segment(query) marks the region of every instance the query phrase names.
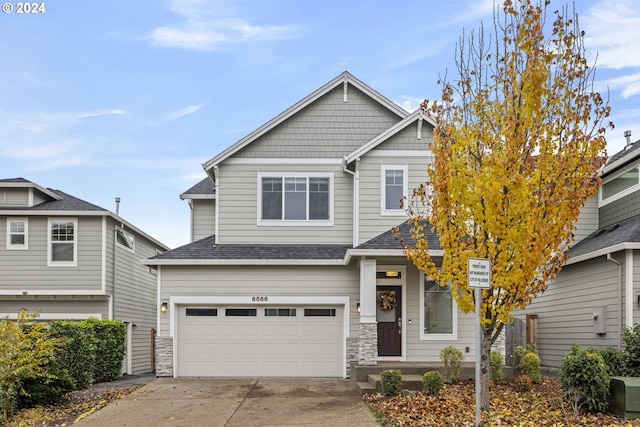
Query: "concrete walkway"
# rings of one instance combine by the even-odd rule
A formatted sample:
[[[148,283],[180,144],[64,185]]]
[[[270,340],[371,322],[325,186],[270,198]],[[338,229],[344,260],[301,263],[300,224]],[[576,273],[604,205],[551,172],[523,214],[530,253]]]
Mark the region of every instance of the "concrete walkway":
[[[211,427],[286,426],[323,427],[327,426],[344,427],[379,427],[377,421],[360,396],[354,383],[349,380],[331,379],[282,379],[160,378],[80,421],[77,425],[81,427],[144,426],[162,427],[167,426]]]

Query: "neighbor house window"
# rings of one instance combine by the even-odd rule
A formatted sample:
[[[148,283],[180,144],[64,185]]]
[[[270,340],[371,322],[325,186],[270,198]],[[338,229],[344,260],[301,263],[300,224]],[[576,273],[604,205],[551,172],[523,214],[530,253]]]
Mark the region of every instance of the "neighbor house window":
[[[381,215],[403,216],[405,213],[401,203],[403,198],[407,196],[407,177],[408,173],[406,165],[383,165],[381,169]]]
[[[116,232],[116,243],[121,246],[131,251],[134,251],[134,247],[135,239],[133,235],[119,228]]]
[[[635,167],[603,182],[600,193],[601,202],[605,203],[605,204],[611,201],[616,200],[630,193],[639,189],[640,180],[639,167]]]
[[[332,218],[332,174],[316,174],[312,175],[302,174],[278,174],[274,175],[259,174],[259,202],[258,223],[262,225],[330,225]]]
[[[25,218],[7,218],[7,250],[28,250],[28,220]]]
[[[77,220],[53,220],[49,221],[49,265],[72,266],[77,265]]]
[[[449,285],[443,287],[423,274],[420,275],[424,277],[421,284],[421,305],[423,309],[421,313],[421,339],[446,340],[457,339],[457,305],[451,293],[451,286]]]

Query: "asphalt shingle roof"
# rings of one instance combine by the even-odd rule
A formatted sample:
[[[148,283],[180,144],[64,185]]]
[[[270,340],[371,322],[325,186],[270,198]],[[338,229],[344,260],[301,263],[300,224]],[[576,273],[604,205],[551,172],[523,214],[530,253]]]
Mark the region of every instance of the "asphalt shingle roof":
[[[190,194],[215,194],[215,191],[213,181],[208,177],[207,177],[184,192],[183,195]]]
[[[569,257],[572,258],[623,243],[631,243],[640,242],[640,216],[636,216],[620,222],[601,228],[574,245],[568,252]]]
[[[150,259],[163,260],[173,259],[178,260],[194,260],[217,259],[222,260],[241,259],[253,260],[257,259],[266,260],[342,260],[350,246],[342,245],[288,245],[266,244],[259,245],[253,244],[216,244],[214,235],[207,237],[156,256]]]
[[[396,237],[392,229],[386,232],[381,234],[358,246],[357,249],[404,249],[401,240]],[[432,227],[427,224],[424,228],[424,234],[430,250],[441,250],[440,242],[436,233],[432,231]],[[411,236],[410,229],[411,225],[406,221],[398,227],[399,231],[399,235],[405,245],[414,246],[416,241]]]

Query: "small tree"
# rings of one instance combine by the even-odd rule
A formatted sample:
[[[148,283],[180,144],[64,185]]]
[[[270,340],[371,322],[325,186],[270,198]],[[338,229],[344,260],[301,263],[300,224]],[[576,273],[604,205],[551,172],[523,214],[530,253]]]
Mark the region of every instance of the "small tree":
[[[465,312],[475,311],[474,293],[467,285],[467,261],[470,257],[489,258],[492,267],[490,288],[482,291],[482,303],[479,314],[483,338],[481,352],[481,406],[489,409],[489,358],[491,346],[511,317],[512,310],[525,308],[547,285],[566,261],[566,251],[573,239],[574,225],[586,200],[596,194],[600,181],[598,172],[605,159],[605,121],[611,110],[599,93],[593,91],[594,68],[587,65],[583,39],[576,16],[565,8],[556,11],[548,38],[545,31],[547,0],[504,0],[502,10],[494,13],[495,38],[486,40],[483,27],[467,39],[461,38],[456,63],[458,76],[454,84],[442,78],[442,103],[422,103],[422,111],[435,121],[431,147],[435,161],[428,166],[429,182],[415,189],[408,208],[414,244],[406,247],[407,258],[442,286],[450,286],[460,309]],[[424,231],[429,228],[437,232],[443,253],[432,259]]]
[[[17,396],[22,391],[22,381],[33,378],[51,378],[52,376],[47,369],[51,357],[59,342],[49,337],[45,330],[45,324],[35,323],[28,328],[23,329],[22,325],[28,322],[34,322],[38,315],[37,313],[29,314],[25,310],[21,310],[18,315],[17,323],[7,318],[0,319],[0,404],[5,421],[17,403]]]

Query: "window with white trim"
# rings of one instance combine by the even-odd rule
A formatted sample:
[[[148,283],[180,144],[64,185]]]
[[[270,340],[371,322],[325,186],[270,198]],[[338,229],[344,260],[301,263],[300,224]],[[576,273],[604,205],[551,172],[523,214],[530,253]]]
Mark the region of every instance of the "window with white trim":
[[[332,174],[321,173],[311,174],[293,173],[289,174],[258,174],[259,191],[258,210],[258,225],[331,225],[332,217],[333,187],[333,179]]]
[[[117,245],[134,252],[135,246],[135,237],[131,234],[121,229],[116,229],[116,241]]]
[[[451,285],[441,286],[423,273],[421,273],[421,311],[420,320],[421,328],[420,339],[425,340],[452,340],[457,339],[457,304],[451,293]]]
[[[404,210],[401,205],[401,200],[407,196],[408,169],[407,165],[381,165],[381,214],[387,216],[402,216],[406,215]]]
[[[28,250],[28,218],[7,218],[7,250]]]
[[[640,174],[639,167],[637,166],[616,175],[612,178],[609,178],[604,180],[600,190],[600,204],[605,204],[621,198],[640,189]]]
[[[77,266],[77,219],[65,219],[63,220],[49,220],[48,257],[48,265],[53,266]]]

